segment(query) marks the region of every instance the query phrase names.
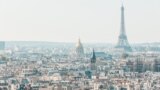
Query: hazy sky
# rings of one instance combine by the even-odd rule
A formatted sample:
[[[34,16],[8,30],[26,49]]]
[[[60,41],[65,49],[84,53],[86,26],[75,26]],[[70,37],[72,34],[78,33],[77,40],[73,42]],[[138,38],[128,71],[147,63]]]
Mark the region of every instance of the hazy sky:
[[[121,0],[0,0],[0,40],[5,40],[9,41],[14,40],[19,41],[38,41],[71,42],[76,42],[78,37],[81,37],[82,42],[90,42],[117,43],[119,33],[120,25],[120,12]],[[160,0],[125,0],[124,3],[125,8],[126,30],[127,36],[128,34],[128,39],[130,43],[151,42],[160,42]]]

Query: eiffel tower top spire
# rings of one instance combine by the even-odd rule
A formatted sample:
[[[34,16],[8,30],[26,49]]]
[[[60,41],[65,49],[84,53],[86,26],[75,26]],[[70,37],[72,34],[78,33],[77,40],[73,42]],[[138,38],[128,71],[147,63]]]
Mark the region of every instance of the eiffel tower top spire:
[[[121,13],[121,29],[120,34],[122,34],[126,35],[125,28],[125,24],[124,11],[124,7],[123,2],[122,0]]]
[[[124,4],[124,1],[122,0],[121,1],[121,5],[123,8]]]

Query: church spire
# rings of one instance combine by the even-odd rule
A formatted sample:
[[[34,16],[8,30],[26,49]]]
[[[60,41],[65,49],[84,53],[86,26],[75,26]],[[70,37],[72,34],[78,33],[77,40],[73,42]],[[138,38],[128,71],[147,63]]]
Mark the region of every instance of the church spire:
[[[94,49],[93,49],[91,61],[90,63],[92,72],[95,74],[96,66],[96,57]]]
[[[91,61],[91,63],[96,63],[96,57],[94,49],[93,49]]]

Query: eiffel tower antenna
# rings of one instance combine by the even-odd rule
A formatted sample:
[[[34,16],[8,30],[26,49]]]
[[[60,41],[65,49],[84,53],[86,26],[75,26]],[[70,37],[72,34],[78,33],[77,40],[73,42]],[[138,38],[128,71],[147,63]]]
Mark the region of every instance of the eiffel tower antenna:
[[[124,2],[124,0],[121,0],[121,5],[123,8]]]

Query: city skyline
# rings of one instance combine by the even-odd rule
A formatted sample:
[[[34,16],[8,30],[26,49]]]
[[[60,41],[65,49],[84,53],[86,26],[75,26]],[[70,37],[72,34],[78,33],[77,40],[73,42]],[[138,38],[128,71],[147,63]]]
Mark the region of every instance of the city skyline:
[[[66,0],[68,1],[62,0],[60,1],[56,0],[52,1],[52,0],[45,1],[39,0],[32,1],[32,0],[23,1],[19,0],[15,1],[7,0],[2,0],[0,11],[1,12],[0,17],[0,40],[9,41],[40,41],[63,42],[76,42],[79,36],[83,42],[106,43],[117,43],[118,39],[117,38],[120,32],[120,14],[121,0],[108,1],[104,0],[100,1],[96,0],[80,0],[76,1],[72,0]],[[126,32],[130,43],[156,42],[159,42],[159,37],[158,30],[160,30],[159,24],[160,20],[159,16],[160,14],[159,8],[160,0],[149,1],[141,0],[142,1],[135,0],[133,1],[124,1],[125,12]]]

